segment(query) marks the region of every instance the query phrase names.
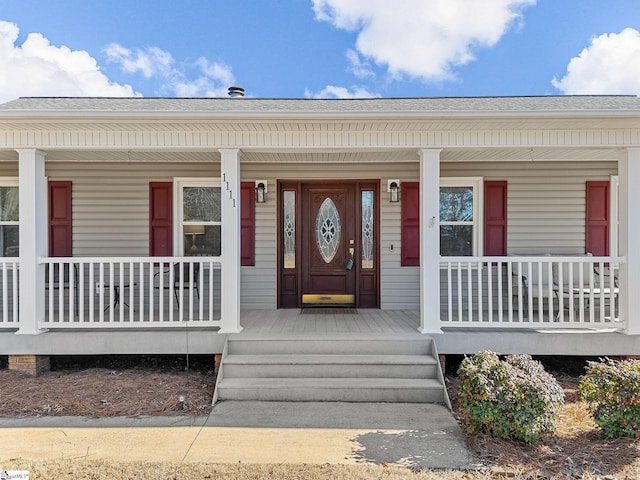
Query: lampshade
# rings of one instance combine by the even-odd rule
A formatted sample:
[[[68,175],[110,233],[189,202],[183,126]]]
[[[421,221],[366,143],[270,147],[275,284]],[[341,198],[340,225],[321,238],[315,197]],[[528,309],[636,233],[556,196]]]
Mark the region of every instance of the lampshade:
[[[185,225],[184,228],[184,234],[187,235],[200,235],[205,233],[205,226],[203,225]]]

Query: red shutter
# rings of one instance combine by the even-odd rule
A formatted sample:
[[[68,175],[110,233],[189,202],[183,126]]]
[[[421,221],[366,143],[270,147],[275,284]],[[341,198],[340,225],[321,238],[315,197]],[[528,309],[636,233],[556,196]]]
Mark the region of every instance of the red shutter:
[[[401,188],[401,266],[418,266],[420,259],[420,222],[419,195],[420,191],[418,182],[403,182]]]
[[[484,181],[484,255],[489,256],[503,256],[507,254],[507,181]]]
[[[241,266],[255,266],[255,187],[253,182],[241,182],[241,199],[240,203],[241,207]]]
[[[586,252],[598,256],[609,256],[609,209],[610,200],[609,191],[610,185],[608,181],[586,181],[586,233],[585,244]]]
[[[173,254],[172,249],[172,182],[149,182],[149,248],[150,256],[170,256]]]
[[[53,257],[68,257],[72,256],[72,181],[48,181],[48,233],[49,255]]]

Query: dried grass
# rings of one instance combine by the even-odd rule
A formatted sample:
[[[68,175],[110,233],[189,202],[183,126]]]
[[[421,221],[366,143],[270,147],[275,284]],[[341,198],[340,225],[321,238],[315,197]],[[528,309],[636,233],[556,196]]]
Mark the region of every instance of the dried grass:
[[[217,464],[195,463],[129,463],[56,460],[54,461],[13,461],[8,464],[3,464],[3,468],[14,470],[29,470],[31,478],[90,480],[132,479],[141,480],[196,480],[200,479],[253,480],[279,479],[284,480],[324,479],[331,480],[369,480],[374,479],[397,480],[464,480],[470,478],[463,472],[432,472],[428,471],[416,472],[400,467],[366,465],[358,466],[335,465],[255,464]]]

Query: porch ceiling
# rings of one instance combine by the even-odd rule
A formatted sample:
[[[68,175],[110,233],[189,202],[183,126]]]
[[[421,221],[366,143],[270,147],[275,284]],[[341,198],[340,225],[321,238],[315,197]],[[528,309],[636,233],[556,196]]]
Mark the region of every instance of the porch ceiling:
[[[441,154],[442,162],[512,161],[618,161],[622,151],[618,148],[504,148],[496,149],[468,148],[444,148]],[[418,149],[391,149],[385,150],[355,149],[336,151],[289,149],[284,151],[272,151],[242,150],[242,161],[249,163],[369,163],[410,162],[419,160]],[[172,150],[151,151],[131,150],[48,150],[46,161],[96,162],[220,162],[220,154],[213,147],[211,151],[191,150],[178,151]],[[12,150],[0,150],[0,161],[18,161],[18,153]]]

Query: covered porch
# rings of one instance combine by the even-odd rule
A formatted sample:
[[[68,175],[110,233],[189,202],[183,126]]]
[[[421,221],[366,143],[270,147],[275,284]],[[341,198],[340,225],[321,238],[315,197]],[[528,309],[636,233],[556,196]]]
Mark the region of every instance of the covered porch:
[[[136,350],[128,338],[167,337],[203,331],[215,351],[221,343],[213,338],[251,330],[267,334],[270,330],[370,334],[430,334],[442,339],[465,337],[452,351],[473,349],[472,335],[486,332],[499,346],[507,331],[535,336],[542,332],[635,336],[640,334],[640,252],[640,226],[632,207],[640,203],[640,160],[635,119],[584,116],[580,110],[553,110],[541,119],[537,103],[529,100],[534,111],[511,118],[501,116],[506,103],[498,99],[492,113],[462,110],[445,121],[439,112],[402,104],[387,118],[359,111],[337,113],[316,111],[316,103],[304,103],[299,113],[234,111],[235,105],[274,108],[270,102],[228,103],[194,99],[189,112],[181,100],[144,99],[145,111],[132,98],[123,102],[121,116],[108,123],[103,122],[108,100],[76,100],[88,110],[57,112],[66,105],[60,98],[35,122],[29,100],[24,111],[10,111],[2,121],[7,133],[0,140],[0,173],[6,184],[19,189],[19,218],[5,219],[4,228],[20,229],[19,256],[0,258],[0,329],[4,350],[47,343],[39,338],[118,339]],[[299,229],[315,230],[316,221],[302,221],[309,210],[300,209],[310,190],[324,184],[347,191],[345,225],[359,222],[334,258],[354,260],[353,273],[368,286],[374,308],[357,308],[357,315],[302,314],[300,308],[282,308],[283,285],[290,281],[292,305],[299,307],[305,276],[300,248],[314,248],[313,233],[302,244]],[[616,210],[607,223],[611,248],[604,254],[588,255],[585,183],[615,183]],[[504,184],[501,253],[487,253],[487,245],[499,244],[485,220],[486,184]],[[216,215],[190,218],[182,194],[190,188],[212,190]],[[49,182],[68,183],[69,229],[57,218],[50,218]],[[462,218],[446,217],[440,208],[443,189],[460,198],[469,193],[472,214]],[[242,253],[245,222],[241,209],[252,206],[252,256],[247,262]],[[164,187],[164,218],[153,217],[156,183]],[[465,252],[443,251],[442,246],[453,244],[454,231],[463,232]],[[59,256],[50,249],[51,241],[67,243],[69,253]],[[299,206],[291,210],[296,221],[287,223],[284,196]],[[413,218],[404,211],[411,186],[414,190]],[[353,289],[356,307],[363,283]],[[284,264],[287,254],[293,257],[295,268]],[[158,255],[157,242],[164,239],[164,253]],[[366,200],[370,223],[362,220]],[[256,197],[259,183],[263,188],[261,201]],[[369,241],[365,259],[363,238]],[[251,186],[245,196],[241,184]],[[293,232],[290,246],[284,239]]]

